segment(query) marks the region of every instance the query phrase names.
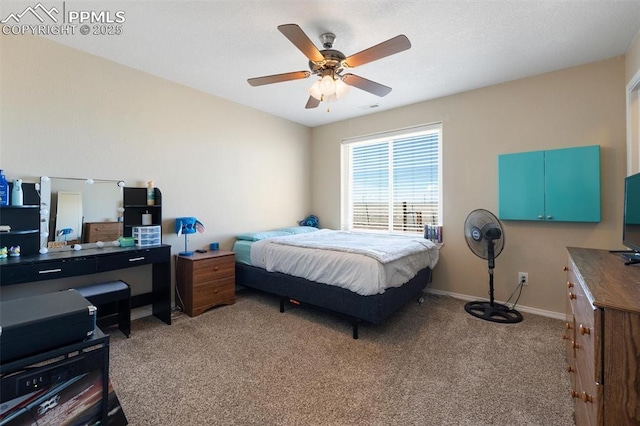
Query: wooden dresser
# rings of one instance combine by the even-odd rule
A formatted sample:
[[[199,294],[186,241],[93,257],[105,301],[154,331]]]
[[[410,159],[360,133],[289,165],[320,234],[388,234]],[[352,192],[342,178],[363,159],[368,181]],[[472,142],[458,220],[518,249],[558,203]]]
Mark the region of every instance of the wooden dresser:
[[[571,377],[571,395],[574,399],[576,425],[640,425],[640,265],[625,266],[621,255],[602,250],[568,247],[567,310],[566,332],[565,332],[567,368]]]
[[[177,256],[176,273],[176,301],[189,316],[196,316],[208,309],[215,306],[235,303],[235,252],[217,250],[203,253],[195,253],[191,256]]]
[[[116,240],[123,235],[123,224],[120,222],[89,222],[84,224],[84,230],[83,241],[86,243],[92,243],[100,241],[105,242]]]

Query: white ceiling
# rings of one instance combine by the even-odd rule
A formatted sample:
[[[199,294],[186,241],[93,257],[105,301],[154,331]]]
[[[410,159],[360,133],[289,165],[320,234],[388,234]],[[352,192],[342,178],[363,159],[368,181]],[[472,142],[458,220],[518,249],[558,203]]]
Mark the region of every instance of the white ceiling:
[[[628,1],[576,0],[536,1],[501,0],[493,1],[324,0],[132,1],[78,1],[66,0],[65,9],[124,11],[126,20],[122,25],[123,35],[101,36],[92,35],[48,36],[52,40],[148,73],[311,127],[568,67],[591,62],[624,54],[640,29],[640,0]],[[381,98],[353,87],[343,99],[331,104],[330,113],[323,106],[310,110],[304,108],[308,95],[305,89],[311,85],[314,78],[256,87],[248,86],[247,78],[309,69],[306,57],[276,29],[279,24],[297,23],[321,50],[319,35],[330,31],[337,35],[333,48],[348,56],[400,34],[405,34],[413,44],[411,49],[353,69],[349,72],[394,88],[390,94]],[[3,20],[9,12],[18,12],[38,1],[14,2],[3,0],[1,10]],[[41,0],[46,7],[63,2]]]

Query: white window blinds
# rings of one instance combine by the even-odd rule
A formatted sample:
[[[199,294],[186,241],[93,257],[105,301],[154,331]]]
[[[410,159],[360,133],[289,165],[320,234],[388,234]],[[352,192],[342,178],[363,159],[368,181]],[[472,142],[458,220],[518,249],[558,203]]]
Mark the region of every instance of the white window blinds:
[[[397,233],[423,233],[426,224],[440,225],[441,197],[440,189],[441,173],[440,153],[441,149],[441,125],[438,124],[343,141],[343,229]]]

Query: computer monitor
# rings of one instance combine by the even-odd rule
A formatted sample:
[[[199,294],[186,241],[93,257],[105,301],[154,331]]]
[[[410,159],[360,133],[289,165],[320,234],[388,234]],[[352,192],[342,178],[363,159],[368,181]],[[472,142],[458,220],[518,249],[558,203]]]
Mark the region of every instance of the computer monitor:
[[[635,252],[625,255],[629,260],[636,260],[640,261],[640,172],[625,178],[624,206],[623,235],[623,245]]]

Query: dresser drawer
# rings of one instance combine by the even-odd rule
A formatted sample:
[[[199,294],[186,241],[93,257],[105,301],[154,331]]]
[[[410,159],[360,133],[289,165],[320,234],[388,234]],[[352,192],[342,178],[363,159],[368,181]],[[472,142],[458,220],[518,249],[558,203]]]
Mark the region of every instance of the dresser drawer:
[[[567,295],[566,300],[566,312],[565,329],[562,337],[565,343],[565,357],[567,364],[567,371],[570,375],[570,379],[571,389],[577,389],[575,350],[575,319],[572,310],[571,301]]]
[[[596,365],[595,360],[599,358],[595,357],[596,349],[595,332],[594,327],[597,310],[591,303],[584,290],[582,285],[578,284],[574,287],[572,295],[576,296],[571,301],[574,317],[574,332],[575,338],[574,343],[576,362],[576,366],[583,381],[582,385],[586,386],[588,381],[594,382],[598,381],[596,374]]]
[[[216,281],[193,286],[194,307],[211,306],[219,304],[224,301],[231,299],[235,299],[235,277],[228,277]]]
[[[577,374],[577,380],[576,393],[573,395],[576,421],[576,425],[595,425],[599,424],[598,419],[598,411],[600,402],[598,394],[600,390],[601,386],[592,381],[588,381],[584,382],[580,374]]]
[[[566,335],[572,335],[571,346],[574,354],[573,365],[569,362],[569,369],[573,370],[571,374],[571,395],[574,400],[575,417],[577,425],[598,425],[598,411],[601,400],[600,394],[602,390],[601,377],[602,371],[600,367],[601,359],[598,352],[599,342],[600,310],[592,304],[591,296],[587,292],[586,287],[576,269],[575,265],[570,261],[570,266],[568,270],[567,293],[567,324],[571,323],[571,333]],[[569,346],[566,353],[570,351]]]
[[[194,286],[198,284],[212,281],[223,278],[235,276],[235,267],[234,256],[226,256],[200,260],[193,263],[193,280]]]

